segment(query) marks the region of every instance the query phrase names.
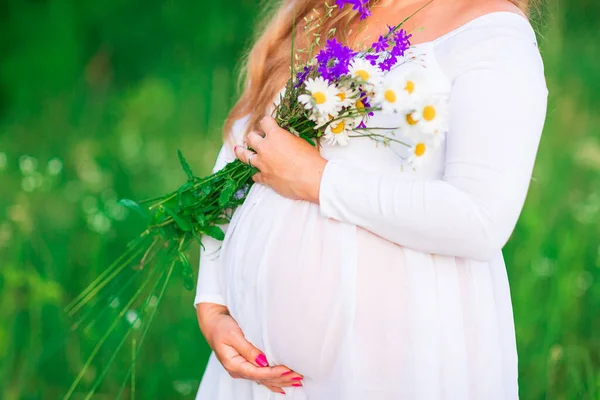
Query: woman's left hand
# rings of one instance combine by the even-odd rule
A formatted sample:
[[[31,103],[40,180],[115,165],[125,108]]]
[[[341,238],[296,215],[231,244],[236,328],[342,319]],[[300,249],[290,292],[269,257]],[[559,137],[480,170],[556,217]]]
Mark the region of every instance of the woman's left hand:
[[[277,123],[273,118],[266,116],[260,122],[262,133],[252,131],[247,135],[246,142],[256,153],[251,160],[251,165],[261,171],[252,176],[255,182],[267,185],[283,196],[288,198],[306,200],[317,204],[319,199],[319,188],[323,171],[327,162],[319,153],[317,149],[304,140],[279,127]],[[234,149],[237,158],[246,164],[253,151],[238,145]]]

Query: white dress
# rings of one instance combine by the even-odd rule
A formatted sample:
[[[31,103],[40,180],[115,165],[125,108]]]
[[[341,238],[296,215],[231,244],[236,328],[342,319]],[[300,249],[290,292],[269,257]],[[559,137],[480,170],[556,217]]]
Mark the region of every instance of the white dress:
[[[347,147],[325,145],[320,154],[329,160],[322,176],[319,204],[286,199],[264,185],[254,184],[244,204],[235,212],[222,244],[208,238],[201,259],[196,304],[204,301],[226,305],[248,339],[265,353],[271,365],[283,364],[304,375],[303,387],[286,388],[286,398],[318,400],[465,399],[518,399],[517,357],[510,292],[501,249],[510,236],[524,203],[544,122],[547,98],[543,66],[532,27],[526,19],[510,12],[495,12],[478,18],[432,42],[415,45],[411,51],[422,63],[437,94],[449,96],[450,128],[444,146],[427,166],[414,171],[396,153],[403,150],[383,147],[366,138],[352,138]],[[251,381],[231,378],[212,354],[196,398],[202,400],[263,400],[284,398]],[[377,114],[368,121],[370,126],[393,126],[393,116]],[[226,145],[218,155],[215,171],[235,158]],[[245,121],[240,119],[233,132],[239,142]]]

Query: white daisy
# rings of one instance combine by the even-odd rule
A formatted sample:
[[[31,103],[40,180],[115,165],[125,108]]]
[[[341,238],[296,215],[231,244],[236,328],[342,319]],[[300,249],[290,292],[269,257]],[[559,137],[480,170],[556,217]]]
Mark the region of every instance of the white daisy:
[[[348,144],[349,138],[348,134],[357,126],[357,118],[343,118],[338,120],[337,120],[330,123],[325,130],[324,138],[325,142],[333,145],[338,144],[341,146],[345,146]]]
[[[364,89],[368,91],[372,90],[373,88],[381,83],[383,79],[383,73],[377,65],[373,65],[368,61],[364,59],[360,58],[355,58],[350,64],[349,68],[349,72],[350,76],[358,80],[362,84]]]
[[[312,110],[313,118],[310,118],[314,121],[321,119],[325,116],[331,115],[335,118],[341,109],[341,101],[338,95],[339,91],[334,85],[330,85],[321,77],[320,77],[306,79],[305,86],[309,94],[303,94],[298,97],[299,102],[303,104],[307,110]]]
[[[432,96],[420,100],[415,106],[414,111],[406,116],[406,121],[408,125],[416,125],[419,131],[433,136],[436,142],[438,142],[443,139],[443,135],[448,131],[448,105],[446,101],[438,96]]]
[[[408,98],[409,94],[406,89],[407,82],[405,76],[401,74],[393,74],[391,75],[387,75],[382,84],[375,88],[374,104],[382,109],[383,113],[407,113],[410,105],[407,98]]]
[[[376,101],[382,107],[383,111],[390,113],[407,112],[414,109],[415,105],[425,96],[429,93],[430,89],[423,73],[418,69],[412,68],[411,70],[400,73],[396,72],[386,76],[383,83],[376,91]]]
[[[414,100],[414,98],[419,98],[430,92],[429,81],[423,72],[420,67],[415,67],[401,77],[403,89],[404,89],[404,95],[408,97],[408,100]]]
[[[414,141],[409,150],[409,156],[407,161],[415,167],[420,167],[428,163],[432,156],[435,151],[436,145],[433,139],[428,135],[419,135]]]
[[[339,98],[341,103],[341,107],[347,107],[354,106],[357,101],[360,97],[360,92],[354,89],[350,88],[341,87],[337,89],[340,91],[337,95]]]

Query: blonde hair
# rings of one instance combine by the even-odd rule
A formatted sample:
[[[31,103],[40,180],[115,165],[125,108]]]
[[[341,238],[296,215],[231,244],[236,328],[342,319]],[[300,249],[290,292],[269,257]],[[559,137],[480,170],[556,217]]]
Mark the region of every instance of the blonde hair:
[[[278,93],[290,77],[290,66],[292,42],[293,19],[298,22],[295,31],[296,48],[303,47],[302,39],[305,38],[303,20],[315,10],[322,16],[325,11],[324,0],[282,0],[278,2],[267,1],[265,3],[276,3],[264,11],[266,16],[257,30],[258,35],[252,48],[243,60],[240,78],[243,89],[242,94],[231,110],[225,122],[224,133],[226,140],[230,139],[230,133],[233,123],[240,118],[249,115],[249,119],[246,127],[246,133],[257,128],[260,120],[268,111]],[[346,7],[341,10],[336,9],[331,18],[327,18],[323,25],[319,27],[318,32],[323,39],[331,29],[335,28],[336,36],[341,42],[345,42],[345,26],[353,26],[359,19],[358,12]],[[528,13],[530,0],[509,0],[514,4],[518,6],[523,12]]]

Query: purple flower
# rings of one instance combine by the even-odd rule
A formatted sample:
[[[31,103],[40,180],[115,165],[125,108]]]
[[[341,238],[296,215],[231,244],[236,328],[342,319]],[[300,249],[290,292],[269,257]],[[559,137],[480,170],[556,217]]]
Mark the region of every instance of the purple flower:
[[[403,42],[409,45],[410,43],[409,39],[412,37],[412,34],[407,34],[407,32],[403,29],[401,29],[395,33],[394,40],[397,42]]]
[[[403,56],[405,52],[410,46],[410,38],[413,34],[407,34],[405,30],[402,29],[394,33],[393,38],[394,46],[392,49],[391,54],[395,56],[399,57]]]
[[[366,94],[367,93],[361,92],[361,96],[360,97],[361,101],[366,109],[370,109],[371,107],[371,105],[369,99]],[[374,114],[374,112],[370,111],[368,114],[368,116],[373,116]]]
[[[402,46],[400,46],[396,44],[391,50],[390,53],[392,55],[395,57],[400,57],[404,56],[405,52],[407,49],[406,47]]]
[[[388,27],[389,31],[387,40],[380,35],[379,40],[372,45],[373,49],[378,52],[387,52],[388,56],[382,61],[378,63],[379,68],[383,71],[389,71],[398,62],[398,58],[403,56],[410,46],[410,38],[412,35],[406,33],[406,32],[403,28],[396,32],[394,31],[395,27]],[[368,55],[364,57],[373,65],[377,64],[378,56],[374,55]],[[392,50],[386,51],[389,46],[388,41],[390,37],[393,44]]]
[[[383,71],[390,71],[393,66],[397,63],[397,58],[395,55],[391,54],[385,60],[379,63],[379,68]]]
[[[365,120],[361,121],[359,125],[358,124],[357,129],[365,129],[367,128],[365,122],[363,121]]]
[[[298,88],[299,87],[304,83],[308,76],[312,71],[312,67],[310,66],[305,66],[301,72],[300,70],[297,74],[297,82],[294,87],[294,88]]]
[[[366,56],[365,54],[365,59],[370,62],[371,65],[375,66],[379,57],[379,55],[371,54],[367,54]]]
[[[388,39],[387,39],[382,36],[380,36],[378,40],[379,41],[374,42],[371,47],[372,47],[375,52],[381,52],[386,51],[389,45],[388,43]]]
[[[348,73],[349,65],[350,62],[357,53],[343,45],[335,39],[329,39],[325,46],[316,56],[317,64],[317,69],[320,75],[326,80],[330,81],[339,79],[341,76]]]
[[[354,10],[358,11],[360,15],[360,20],[363,20],[372,14],[370,13],[368,2],[369,4],[369,0],[336,0],[336,4],[337,4],[339,8],[343,8],[346,5],[352,5]]]

